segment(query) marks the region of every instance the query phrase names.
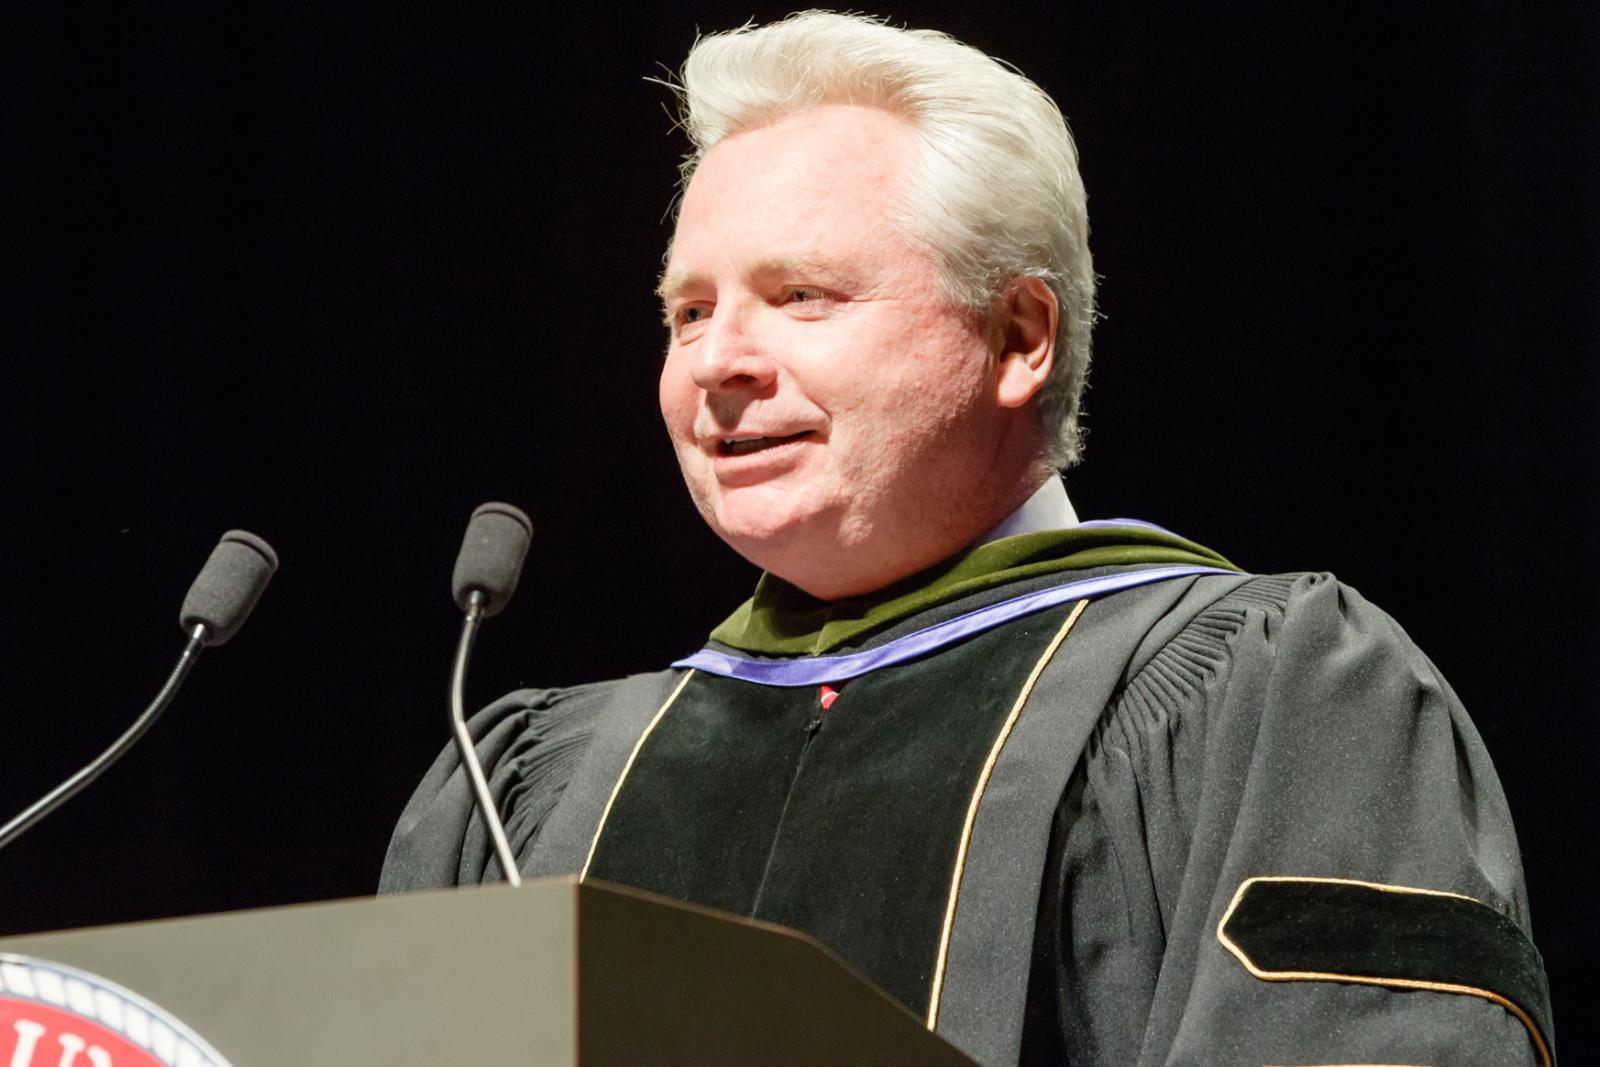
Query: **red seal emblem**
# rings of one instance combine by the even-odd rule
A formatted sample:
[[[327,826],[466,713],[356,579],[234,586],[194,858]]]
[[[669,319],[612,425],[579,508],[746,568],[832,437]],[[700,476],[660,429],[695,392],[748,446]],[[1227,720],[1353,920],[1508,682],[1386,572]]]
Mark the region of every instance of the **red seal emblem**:
[[[15,955],[0,954],[0,1063],[10,1067],[229,1067],[227,1061],[180,1021],[135,994],[100,977],[59,964]]]

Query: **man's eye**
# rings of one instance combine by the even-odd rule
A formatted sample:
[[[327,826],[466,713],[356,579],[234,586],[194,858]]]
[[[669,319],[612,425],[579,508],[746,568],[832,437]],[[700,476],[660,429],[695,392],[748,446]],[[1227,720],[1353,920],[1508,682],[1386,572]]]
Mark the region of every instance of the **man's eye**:
[[[685,324],[695,323],[704,319],[708,314],[708,310],[700,306],[689,306],[682,309],[679,313],[680,320]]]
[[[823,298],[824,294],[820,289],[808,287],[800,287],[790,291],[788,299],[790,303],[812,302]]]

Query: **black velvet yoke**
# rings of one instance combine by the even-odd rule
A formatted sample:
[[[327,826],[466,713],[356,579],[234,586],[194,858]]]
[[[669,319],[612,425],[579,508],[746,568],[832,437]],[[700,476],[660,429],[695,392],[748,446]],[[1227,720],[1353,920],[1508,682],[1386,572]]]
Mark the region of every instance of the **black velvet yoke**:
[[[644,743],[602,830],[588,875],[807,931],[919,1015],[926,1013],[955,860],[968,807],[991,748],[1031,672],[1072,609],[1066,605],[1017,620],[940,653],[864,675],[838,687],[839,695],[824,712],[818,688],[779,688],[696,673]]]

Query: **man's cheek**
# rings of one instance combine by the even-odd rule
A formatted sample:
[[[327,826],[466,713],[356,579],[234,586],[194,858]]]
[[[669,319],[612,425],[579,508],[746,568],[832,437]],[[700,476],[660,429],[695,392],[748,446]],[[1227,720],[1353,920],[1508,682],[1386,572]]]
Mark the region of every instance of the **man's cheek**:
[[[658,381],[658,404],[664,420],[676,437],[688,396],[693,393],[693,383],[681,365],[681,361],[669,352],[664,362]],[[687,405],[690,409],[690,420],[692,420],[693,399],[688,399]]]
[[[694,444],[694,424],[696,413],[696,404],[693,398],[686,398],[681,391],[674,391],[664,386],[659,397],[661,414],[665,425],[674,443],[680,448],[686,448]]]

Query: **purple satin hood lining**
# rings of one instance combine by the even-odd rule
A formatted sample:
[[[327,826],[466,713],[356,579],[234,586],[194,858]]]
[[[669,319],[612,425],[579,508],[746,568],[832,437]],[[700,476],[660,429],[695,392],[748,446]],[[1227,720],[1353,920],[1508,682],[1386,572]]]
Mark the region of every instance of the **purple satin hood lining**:
[[[1153,568],[1081,580],[1027,594],[984,607],[889,642],[881,646],[856,653],[777,660],[750,659],[707,648],[671,664],[678,668],[692,668],[716,675],[778,687],[798,687],[840,682],[930,653],[1017,618],[1074,600],[1092,598],[1163,580],[1200,574],[1234,574],[1238,572],[1213,567],[1186,565]]]
[[[1092,528],[1133,527],[1151,530],[1175,537],[1182,537],[1166,528],[1144,520],[1124,518],[1093,520],[1084,521],[1077,524],[1077,528]]]

